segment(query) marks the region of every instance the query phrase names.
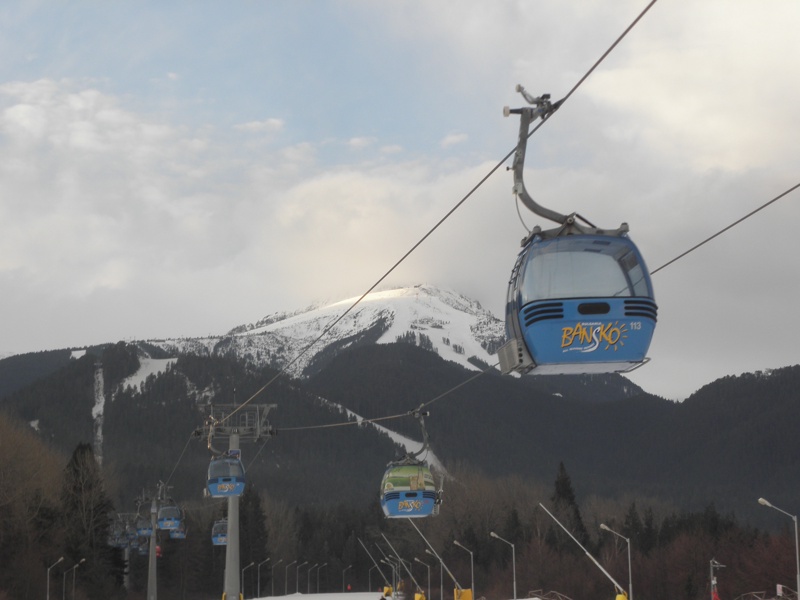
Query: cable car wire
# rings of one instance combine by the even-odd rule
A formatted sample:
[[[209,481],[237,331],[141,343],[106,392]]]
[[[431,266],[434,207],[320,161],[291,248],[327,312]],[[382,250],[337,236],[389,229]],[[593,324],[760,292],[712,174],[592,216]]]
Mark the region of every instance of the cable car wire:
[[[721,235],[777,201],[800,187],[800,182],[791,187],[785,191],[739,219],[677,256],[666,263],[655,269],[650,274],[652,275],[660,271],[704,245],[710,241]]]
[[[348,308],[323,329],[319,336],[306,345],[302,350],[273,377],[239,406],[221,421],[224,422],[250,403],[282,375],[324,337],[371,292],[379,285],[407,258],[424,242],[490,178],[516,151],[516,147],[510,151],[476,184],[421,238]],[[644,8],[634,20],[569,91],[563,98],[553,105],[558,108],[571,97],[574,93],[596,69],[651,8],[657,0],[652,1]],[[529,139],[548,119],[544,119],[533,128],[528,135]]]
[[[516,147],[510,151],[493,167],[426,233],[343,313],[331,321],[317,337],[308,344],[288,363],[284,367],[223,420],[227,420],[242,408],[250,403],[272,384],[320,341],[379,285],[475,193],[515,152]],[[800,183],[793,186],[756,209],[657,268],[651,271],[652,275],[664,269],[777,201],[800,187]],[[556,109],[569,99],[653,6],[657,0],[652,0],[623,32],[568,92],[562,99],[555,103]],[[388,416],[329,424],[283,428],[279,430],[283,432],[333,428],[382,422],[411,415],[415,411],[411,411]],[[422,404],[417,410],[422,409],[447,396],[495,368],[495,364]],[[172,478],[189,444],[190,437],[168,480]],[[529,139],[548,119],[542,119],[528,134]]]
[[[424,235],[345,311],[329,323],[319,335],[307,345],[288,363],[284,367],[223,420],[227,420],[239,410],[251,402],[272,384],[321,340],[370,293],[379,285],[424,242],[490,178],[515,153],[516,147],[511,150],[493,167]],[[652,0],[567,93],[564,97],[555,104],[558,108],[575,93],[578,89],[637,24],[658,0]],[[797,184],[758,208],[696,245],[652,271],[651,275],[656,273],[671,265],[705,244],[797,189],[800,185]],[[343,427],[368,423],[374,423],[409,416],[413,411],[388,416],[329,424],[283,428],[277,431],[297,431]],[[450,389],[422,404],[419,408],[428,406],[454,392],[497,366],[496,364],[467,379]],[[543,119],[528,134],[529,139],[549,119]]]
[[[176,471],[189,445],[194,436],[190,435],[172,471],[169,476],[165,481],[165,485],[168,485]]]
[[[495,364],[465,380],[452,388],[424,403],[412,411],[389,416],[372,419],[364,419],[339,423],[311,426],[287,428],[283,428],[279,431],[295,431],[357,425],[364,423],[371,423],[408,416],[421,409],[426,407],[443,398],[465,385],[473,381],[490,370],[495,368],[499,363]],[[800,183],[798,183],[783,192],[750,212],[664,264],[649,273],[653,275],[678,261],[697,249],[761,211],[799,188]]]
[[[370,419],[361,418],[355,421],[350,421],[328,424],[282,428],[276,431],[284,432],[287,431],[297,431],[340,427],[357,425],[361,425],[365,423],[375,423],[387,420],[391,420],[404,417],[413,416],[424,408],[445,397],[497,367],[499,363],[496,363],[470,377],[428,401],[423,403],[415,409],[403,413]]]

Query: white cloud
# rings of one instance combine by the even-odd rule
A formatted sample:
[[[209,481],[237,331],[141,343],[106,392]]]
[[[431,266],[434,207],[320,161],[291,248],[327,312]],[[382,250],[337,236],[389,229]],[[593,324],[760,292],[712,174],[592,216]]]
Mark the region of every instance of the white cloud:
[[[545,3],[464,1],[457,12],[435,2],[353,3],[348,20],[319,22],[319,41],[249,30],[253,7],[235,9],[227,18],[241,36],[210,45],[193,20],[179,21],[145,49],[123,43],[136,37],[122,27],[119,48],[103,48],[99,36],[54,50],[43,35],[35,63],[8,58],[15,79],[0,85],[0,289],[4,290],[3,349],[35,349],[142,336],[195,335],[223,331],[271,312],[360,294],[429,231],[516,143],[517,123],[500,115],[503,104],[523,104],[513,90],[518,82],[534,93],[565,94],[643,7],[640,2],[622,1],[610,12],[602,2]],[[800,127],[793,86],[800,73],[797,2],[776,1],[769,8],[737,0],[700,0],[689,3],[658,3],[529,144],[526,181],[537,200],[562,212],[578,211],[602,227],[626,222],[653,269],[796,182],[799,148],[792,136]],[[633,376],[647,388],[675,397],[730,369],[761,368],[800,361],[782,316],[793,312],[798,254],[789,227],[800,215],[796,193],[655,277],[661,316],[653,347],[653,362]],[[464,291],[501,315],[508,276],[523,232],[511,193],[511,176],[501,168],[396,269],[388,283],[432,282]],[[309,26],[307,11],[287,5],[285,18]],[[34,19],[14,31],[40,32]],[[539,221],[522,213],[528,227]]]
[[[468,135],[463,133],[454,133],[446,136],[440,143],[442,148],[446,148],[451,146],[465,143],[468,139]]]
[[[272,133],[280,131],[284,128],[284,122],[282,119],[274,118],[270,118],[260,121],[252,121],[236,125],[235,129],[243,131],[254,132],[254,133],[267,132]]]
[[[348,146],[354,149],[363,149],[370,146],[376,142],[375,138],[369,137],[353,137],[348,142]]]

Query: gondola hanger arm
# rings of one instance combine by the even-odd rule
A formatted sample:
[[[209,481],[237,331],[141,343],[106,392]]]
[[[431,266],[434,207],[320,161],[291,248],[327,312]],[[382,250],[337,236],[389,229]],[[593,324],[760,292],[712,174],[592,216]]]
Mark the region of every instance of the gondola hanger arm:
[[[503,113],[505,117],[515,114],[520,115],[518,142],[513,161],[512,168],[514,176],[514,192],[528,209],[542,217],[562,225],[567,224],[572,217],[547,208],[537,203],[528,192],[524,184],[523,173],[530,123],[540,118],[544,121],[559,108],[563,100],[555,103],[551,102],[549,93],[535,97],[526,91],[522,85],[517,85],[516,90],[533,106],[514,109],[504,106]]]

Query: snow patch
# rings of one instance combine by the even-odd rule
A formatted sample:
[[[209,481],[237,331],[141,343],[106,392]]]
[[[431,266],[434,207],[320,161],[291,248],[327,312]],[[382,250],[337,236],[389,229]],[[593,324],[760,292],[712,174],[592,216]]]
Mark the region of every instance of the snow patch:
[[[138,371],[123,381],[122,384],[123,390],[129,386],[136,389],[140,388],[141,384],[145,382],[148,377],[152,375],[154,376],[166,371],[170,365],[174,363],[176,359],[172,358],[164,359],[140,358],[140,367]]]
[[[423,442],[418,442],[395,432],[379,424],[366,420],[356,413],[339,404],[323,398],[319,398],[321,402],[335,408],[349,417],[354,418],[359,425],[368,425],[386,434],[397,444],[403,447],[407,453],[411,454],[419,452],[423,446]],[[425,456],[419,457],[429,463],[427,464],[445,475],[446,473],[444,466],[431,450],[429,449]],[[392,461],[387,459],[387,463]]]
[[[496,364],[495,350],[504,340],[504,323],[473,301],[453,291],[426,285],[370,293],[356,305],[357,297],[292,313],[283,312],[263,318],[255,325],[236,326],[227,337],[149,341],[171,353],[210,354],[217,352],[232,352],[256,364],[285,368],[291,376],[302,377],[306,368],[321,351],[335,343],[340,350],[350,340],[369,331],[380,328],[382,332],[376,343],[387,344],[412,337],[417,345],[438,353],[441,358],[457,363],[470,370],[481,370],[469,360],[474,357],[487,364]],[[313,345],[312,351],[302,354]]]

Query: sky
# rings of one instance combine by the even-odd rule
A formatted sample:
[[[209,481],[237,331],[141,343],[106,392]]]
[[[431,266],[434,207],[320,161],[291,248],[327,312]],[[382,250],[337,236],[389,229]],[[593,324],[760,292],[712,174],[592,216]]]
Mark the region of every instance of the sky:
[[[502,115],[502,107],[525,105],[515,86],[563,98],[646,6],[646,1],[445,0],[212,2],[206,1],[11,1],[0,9],[0,353],[26,352],[136,339],[216,335],[276,312],[357,296],[368,290],[515,147],[518,122]],[[800,5],[796,1],[660,0],[529,142],[525,183],[538,202],[561,213],[578,212],[600,227],[614,228],[626,222],[651,271],[800,182],[798,82],[800,78]],[[800,364],[799,324],[792,316],[799,290],[800,248],[793,225],[800,216],[799,189],[653,276],[660,320],[649,352],[652,361],[629,377],[648,392],[679,400],[719,377]],[[462,292],[502,318],[508,277],[527,226],[552,226],[515,204],[508,161],[383,280],[378,289],[425,282]]]

